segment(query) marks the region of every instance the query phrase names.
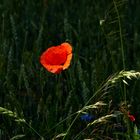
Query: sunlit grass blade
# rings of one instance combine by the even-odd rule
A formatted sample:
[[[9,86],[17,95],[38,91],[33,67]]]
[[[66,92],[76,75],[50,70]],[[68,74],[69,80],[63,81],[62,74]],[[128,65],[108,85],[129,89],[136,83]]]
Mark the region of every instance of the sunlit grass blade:
[[[14,112],[2,107],[0,107],[0,114],[4,115],[8,115],[6,116],[13,118],[16,122],[25,123],[25,119],[21,118],[19,118],[16,112]]]
[[[18,135],[17,135],[9,139],[12,140],[16,140],[21,139],[25,137],[25,135],[22,134]]]

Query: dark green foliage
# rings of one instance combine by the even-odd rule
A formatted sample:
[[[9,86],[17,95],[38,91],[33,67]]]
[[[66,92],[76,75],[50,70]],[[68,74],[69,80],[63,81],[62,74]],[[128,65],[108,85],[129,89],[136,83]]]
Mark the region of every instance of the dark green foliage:
[[[95,126],[87,127],[88,122],[82,122],[76,112],[86,105],[92,104],[103,99],[109,106],[97,109],[90,109],[85,111],[96,116],[97,119],[108,114],[112,114],[116,110],[120,110],[122,101],[129,106],[127,110],[131,111],[136,117],[136,124],[135,129],[140,127],[140,115],[139,111],[140,107],[139,101],[140,97],[139,92],[139,80],[133,81],[134,75],[130,83],[127,76],[122,76],[124,83],[128,82],[129,86],[117,81],[117,87],[105,80],[113,74],[122,70],[139,70],[140,64],[140,28],[139,21],[140,17],[139,10],[140,2],[135,0],[94,0],[64,0],[13,0],[1,0],[0,3],[0,87],[0,106],[10,111],[15,112],[19,119],[24,118],[26,122],[23,123],[15,122],[13,118],[0,113],[0,140],[15,139],[43,139],[48,140],[59,137],[72,140],[76,139],[81,140],[86,138],[105,139],[124,139],[131,140],[137,136],[128,133],[134,131],[134,124],[127,120],[126,114],[112,120],[107,124],[98,124]],[[40,56],[48,47],[58,45],[66,41],[70,42],[73,47],[73,57],[70,68],[58,75],[54,75],[46,71],[39,62]],[[117,124],[122,129],[128,128],[124,134],[116,129]]]

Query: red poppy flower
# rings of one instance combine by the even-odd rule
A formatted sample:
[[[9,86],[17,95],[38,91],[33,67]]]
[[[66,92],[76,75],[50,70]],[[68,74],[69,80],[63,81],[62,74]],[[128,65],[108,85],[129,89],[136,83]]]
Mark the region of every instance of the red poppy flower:
[[[61,45],[55,46],[49,48],[44,52],[43,53],[40,58],[40,63],[50,72],[57,74],[61,72],[63,70],[67,69],[70,65],[70,64],[72,57],[72,46],[68,43],[64,42],[66,43],[62,43]]]
[[[129,113],[131,112],[128,112],[128,116],[131,121],[134,122],[135,121],[135,117],[134,116]]]

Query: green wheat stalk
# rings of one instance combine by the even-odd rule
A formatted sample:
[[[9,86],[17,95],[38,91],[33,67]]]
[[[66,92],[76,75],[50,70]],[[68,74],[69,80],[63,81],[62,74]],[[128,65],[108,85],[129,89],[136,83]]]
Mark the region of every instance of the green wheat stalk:
[[[114,5],[116,12],[118,20],[119,28],[120,41],[121,49],[122,58],[123,64],[123,68],[125,71],[125,60],[124,49],[123,38],[122,33],[121,20],[120,15],[118,10],[117,5],[115,0],[113,0]]]
[[[122,79],[123,82],[128,85],[127,81],[125,80],[127,79],[132,80],[132,78],[137,78],[137,80],[140,76],[140,72],[137,72],[133,70],[127,71],[121,70],[123,71],[121,71],[117,74],[113,75],[107,82],[109,84],[113,84],[114,85],[115,84]]]
[[[9,117],[14,119],[14,121],[20,123],[24,123],[25,124],[35,132],[41,139],[41,140],[45,140],[44,139],[34,128],[25,121],[25,119],[21,118],[18,117],[17,113],[2,107],[0,107],[0,114],[5,115]]]
[[[103,90],[107,88],[105,87],[112,87],[108,85],[114,85],[120,81],[122,78],[122,82],[123,80],[124,84],[127,84],[127,82],[123,79],[126,78],[130,80],[132,80],[132,78],[139,78],[140,76],[140,72],[137,72],[133,70],[129,71],[121,71],[117,74],[115,74],[107,80],[108,81],[104,83],[93,95],[86,103],[83,108],[76,113],[77,114],[68,128],[62,140],[65,140],[71,128],[77,119],[79,117],[80,113],[84,112],[84,111],[89,109],[92,108],[96,108],[98,104],[101,105],[105,105],[104,103],[100,102],[95,103],[94,105],[89,105],[88,107],[89,102],[99,93]],[[107,119],[107,118],[114,117],[114,114],[109,114],[111,115],[103,116],[104,117],[97,119],[99,120],[94,120],[96,121],[92,123],[94,124],[100,122],[101,122]],[[72,113],[71,117],[73,115]],[[66,118],[67,119],[70,117]]]
[[[5,108],[1,107],[0,108],[0,114],[6,115],[14,119],[16,122],[25,123],[25,120],[23,118],[19,118],[16,112],[13,112]]]

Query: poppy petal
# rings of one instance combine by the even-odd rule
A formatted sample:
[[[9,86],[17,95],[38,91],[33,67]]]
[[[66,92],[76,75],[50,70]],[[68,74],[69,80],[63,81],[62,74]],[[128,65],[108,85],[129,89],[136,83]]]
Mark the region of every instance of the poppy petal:
[[[65,42],[66,43],[62,43],[61,46],[66,49],[67,53],[67,54],[71,54],[72,52],[72,48],[70,44]]]
[[[60,47],[52,47],[50,48],[49,48],[43,53],[42,57],[44,57],[43,60],[44,58],[45,62],[51,65],[60,65],[65,63],[63,62],[65,62],[67,58],[67,54],[65,49],[61,49]]]
[[[135,121],[135,117],[132,115],[130,115],[128,116],[131,121],[134,122]]]
[[[71,60],[72,58],[72,54],[69,54],[67,57],[67,59],[63,66],[63,70],[67,69],[70,65]]]
[[[44,64],[44,66],[48,71],[52,73],[59,74],[63,69],[63,67],[59,65],[50,65]]]
[[[59,73],[63,70],[67,69],[69,67],[72,57],[72,48],[70,44],[68,43],[62,43],[61,45],[55,46],[49,48],[41,55],[40,59],[40,63],[50,72],[58,74]]]

